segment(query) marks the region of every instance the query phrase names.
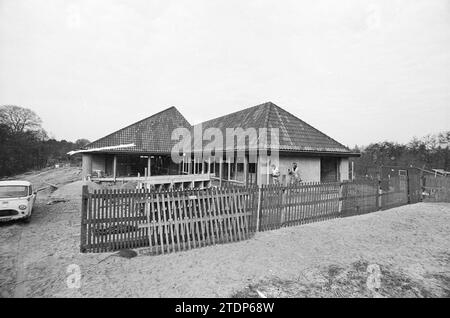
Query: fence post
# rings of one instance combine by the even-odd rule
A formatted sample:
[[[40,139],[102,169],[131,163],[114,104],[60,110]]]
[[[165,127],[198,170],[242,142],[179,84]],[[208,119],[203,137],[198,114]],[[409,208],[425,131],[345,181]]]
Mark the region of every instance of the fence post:
[[[345,183],[341,182],[340,183],[338,198],[339,202],[338,207],[338,212],[339,216],[341,216],[343,203],[344,198],[343,197],[343,188],[344,184]]]
[[[421,173],[419,177],[420,178],[419,181],[420,196],[419,197],[420,202],[423,202],[424,197],[423,194],[425,191],[425,185],[426,183],[425,176],[423,176],[423,172],[421,170]]]
[[[87,215],[88,203],[89,195],[88,186],[83,184],[82,189],[82,194],[81,215],[81,223],[80,244],[80,252],[82,253],[86,252],[87,227]]]
[[[280,223],[280,227],[282,227],[285,221],[286,213],[287,195],[287,188],[281,188],[282,193],[281,208],[281,214]]]
[[[376,196],[377,200],[377,210],[381,210],[382,208],[382,193],[381,184],[381,180],[378,180],[378,184]]]
[[[409,171],[410,170],[406,170],[406,190],[407,200],[407,204],[411,204],[412,203],[411,196],[411,186],[410,188],[411,177]]]
[[[261,210],[262,196],[262,189],[260,185],[258,188],[258,198],[257,211],[256,228],[256,232],[259,232],[260,224],[260,214]]]

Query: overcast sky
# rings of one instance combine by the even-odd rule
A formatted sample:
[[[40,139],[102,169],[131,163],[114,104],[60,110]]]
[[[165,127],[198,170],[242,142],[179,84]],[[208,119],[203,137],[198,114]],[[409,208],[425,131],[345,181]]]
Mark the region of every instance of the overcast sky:
[[[405,142],[414,137],[450,129],[450,0],[354,1],[245,0],[139,1],[0,0],[0,105],[11,104],[32,108],[43,120],[44,128],[58,139],[75,140],[79,138],[96,139],[168,107],[175,106],[193,124],[270,100],[346,145],[352,146],[387,140]]]

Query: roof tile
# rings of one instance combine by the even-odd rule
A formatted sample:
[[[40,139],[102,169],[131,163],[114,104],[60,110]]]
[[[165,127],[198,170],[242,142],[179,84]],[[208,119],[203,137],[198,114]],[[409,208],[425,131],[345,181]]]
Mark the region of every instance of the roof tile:
[[[172,148],[177,141],[171,141],[171,134],[174,129],[182,127],[190,129],[191,125],[175,107],[169,108],[106,136],[93,142],[85,147],[88,149],[120,145],[134,143],[135,147],[103,151],[105,152],[122,153],[170,153]]]

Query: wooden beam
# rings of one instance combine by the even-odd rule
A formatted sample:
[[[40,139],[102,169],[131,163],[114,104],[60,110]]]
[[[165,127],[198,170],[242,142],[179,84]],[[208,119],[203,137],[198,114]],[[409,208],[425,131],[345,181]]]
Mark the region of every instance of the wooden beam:
[[[147,176],[151,176],[151,157],[149,154],[148,158],[147,169]]]
[[[117,155],[114,155],[113,162],[113,178],[116,179],[117,177]]]
[[[223,159],[221,156],[219,164],[219,186],[222,186],[223,172]]]
[[[259,153],[257,156],[256,171],[255,175],[256,179],[256,182],[258,186],[261,186],[263,184],[262,179],[262,175],[260,170],[261,162],[261,157]]]
[[[246,155],[244,153],[244,183],[246,187],[248,184],[248,159]]]
[[[351,179],[353,182],[354,178],[354,163],[352,160],[351,165]]]
[[[189,158],[187,162],[187,169],[188,167],[187,172],[187,174],[191,174],[191,165],[192,167],[191,157],[189,153]]]
[[[238,164],[238,160],[237,156],[236,156],[234,164],[235,173],[234,180],[238,180],[238,168],[237,170]]]
[[[90,154],[82,154],[82,177],[84,180],[88,178],[92,175],[92,155]]]

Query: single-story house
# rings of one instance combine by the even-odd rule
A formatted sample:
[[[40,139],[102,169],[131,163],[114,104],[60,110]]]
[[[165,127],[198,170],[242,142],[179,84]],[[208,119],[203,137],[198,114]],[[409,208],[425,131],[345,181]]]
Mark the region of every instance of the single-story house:
[[[349,179],[349,157],[359,156],[340,143],[273,103],[269,102],[263,104],[248,108],[192,126],[174,106],[169,108],[88,144],[84,149],[73,152],[82,154],[82,173],[84,177],[95,177],[99,181],[131,180],[129,179],[148,180],[153,178],[166,179],[176,183],[177,176],[195,176],[211,178],[223,182],[234,182],[242,184],[267,184],[272,182],[270,169],[270,165],[275,164],[279,169],[281,183],[289,182],[289,170],[294,162],[298,165],[302,182],[329,182]],[[236,157],[231,161],[225,154],[231,150],[225,147],[216,150],[214,158],[203,158],[200,162],[194,155],[198,150],[198,143],[193,142],[192,151],[183,153],[183,162],[174,162],[170,154],[179,140],[172,140],[172,132],[178,128],[185,128],[192,132],[199,127],[205,132],[208,128],[220,129],[225,137],[227,128],[258,129],[265,128],[278,130],[278,140],[277,144],[278,158],[272,162],[260,160],[259,155],[255,163],[249,160],[250,145],[259,145],[257,141],[246,140],[244,152],[244,159]],[[206,141],[202,140],[203,147]]]

